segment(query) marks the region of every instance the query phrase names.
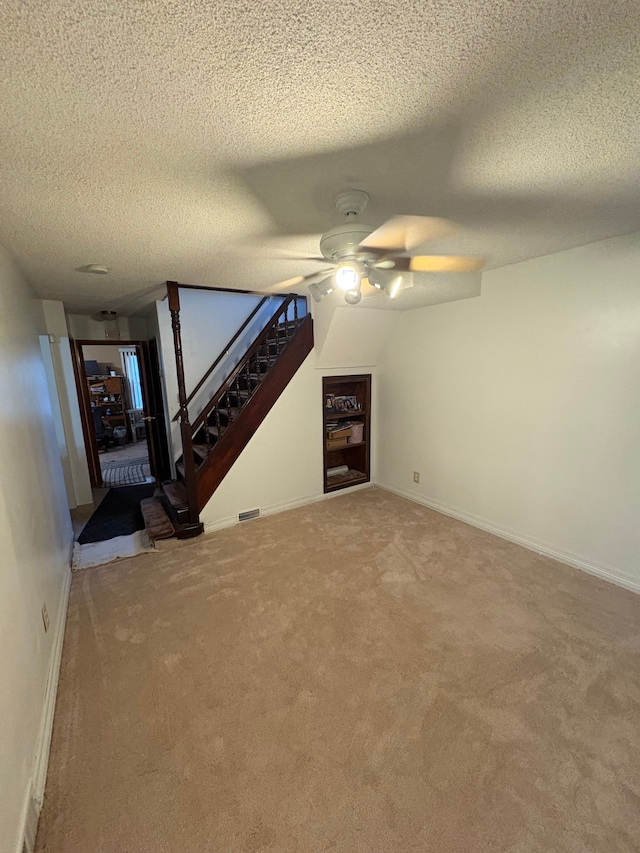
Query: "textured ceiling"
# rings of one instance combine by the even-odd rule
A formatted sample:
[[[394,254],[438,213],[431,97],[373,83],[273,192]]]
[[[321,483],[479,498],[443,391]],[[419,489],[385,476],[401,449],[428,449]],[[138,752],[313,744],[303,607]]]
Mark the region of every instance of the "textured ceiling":
[[[276,258],[275,247],[317,252],[317,234],[340,222],[331,202],[340,189],[358,186],[371,193],[371,205],[363,218],[375,226],[394,213],[448,215],[468,228],[463,235],[429,249],[484,253],[490,268],[640,228],[640,42],[640,4],[635,0],[528,0],[341,0],[218,0],[214,2],[142,0],[3,0],[0,44],[0,237],[42,297],[64,300],[69,310],[81,312],[114,307],[128,314],[152,297],[166,278],[207,285],[262,289],[282,279],[314,271],[314,264]],[[109,276],[85,276],[74,269],[94,261],[113,268]],[[267,260],[242,249],[264,243]]]

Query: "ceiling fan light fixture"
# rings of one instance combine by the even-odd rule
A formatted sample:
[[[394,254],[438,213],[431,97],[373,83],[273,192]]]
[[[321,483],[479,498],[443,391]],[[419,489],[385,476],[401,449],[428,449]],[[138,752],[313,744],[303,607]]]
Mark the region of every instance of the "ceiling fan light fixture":
[[[402,282],[402,277],[398,274],[384,289],[390,299],[395,299],[399,292]]]
[[[345,302],[349,305],[357,305],[361,301],[362,297],[360,288],[356,288],[358,289],[351,290],[345,293]]]
[[[360,286],[361,275],[360,271],[355,264],[351,263],[340,264],[335,273],[335,278],[336,284],[342,291],[354,291]]]
[[[310,284],[309,287],[309,292],[316,303],[320,303],[324,296],[333,292],[333,286],[331,282],[331,278],[328,278],[323,281]]]

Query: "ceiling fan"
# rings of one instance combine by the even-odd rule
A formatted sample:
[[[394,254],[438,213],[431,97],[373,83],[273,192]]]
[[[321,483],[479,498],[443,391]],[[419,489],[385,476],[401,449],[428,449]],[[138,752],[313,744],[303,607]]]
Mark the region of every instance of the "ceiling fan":
[[[445,238],[457,232],[460,227],[445,219],[421,216],[394,216],[377,229],[358,220],[367,205],[370,196],[363,190],[350,190],[339,194],[335,202],[336,209],[346,217],[346,222],[326,232],[320,239],[320,255],[297,256],[297,260],[320,262],[326,267],[319,272],[286,280],[271,287],[271,291],[287,291],[302,284],[306,285],[315,301],[319,302],[336,288],[343,292],[346,304],[357,305],[362,298],[384,293],[393,300],[402,289],[413,286],[413,277],[406,274],[417,272],[471,272],[481,269],[485,261],[481,257],[442,255],[411,255],[412,251],[427,241]]]

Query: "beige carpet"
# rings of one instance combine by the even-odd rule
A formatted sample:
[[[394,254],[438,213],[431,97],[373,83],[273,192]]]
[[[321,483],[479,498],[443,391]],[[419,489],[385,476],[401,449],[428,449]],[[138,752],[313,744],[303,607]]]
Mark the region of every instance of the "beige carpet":
[[[153,555],[149,554],[74,575],[46,799],[37,850],[52,853],[379,853],[506,851],[522,853],[638,853],[640,842],[640,597],[380,490],[370,489],[232,528]]]

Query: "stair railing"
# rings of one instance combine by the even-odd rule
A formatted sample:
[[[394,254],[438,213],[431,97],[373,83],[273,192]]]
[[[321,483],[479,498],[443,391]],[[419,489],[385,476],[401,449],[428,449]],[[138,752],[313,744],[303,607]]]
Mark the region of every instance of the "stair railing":
[[[212,373],[242,334],[250,323],[266,302],[274,298],[276,295],[268,295],[263,297],[241,326],[222,350],[216,359],[186,399],[187,408],[198,392]],[[172,419],[173,422],[177,421],[180,416],[179,410]]]
[[[232,386],[239,381],[241,375],[252,357],[266,341],[274,327],[279,325],[279,321],[284,314],[284,328],[288,339],[289,322],[297,323],[298,317],[298,295],[293,294],[288,296],[273,314],[261,332],[231,373],[227,379],[200,413],[191,426],[191,440],[207,421],[209,416],[223,397],[233,391]],[[289,307],[293,304],[294,310],[294,320],[290,321],[288,317]]]

